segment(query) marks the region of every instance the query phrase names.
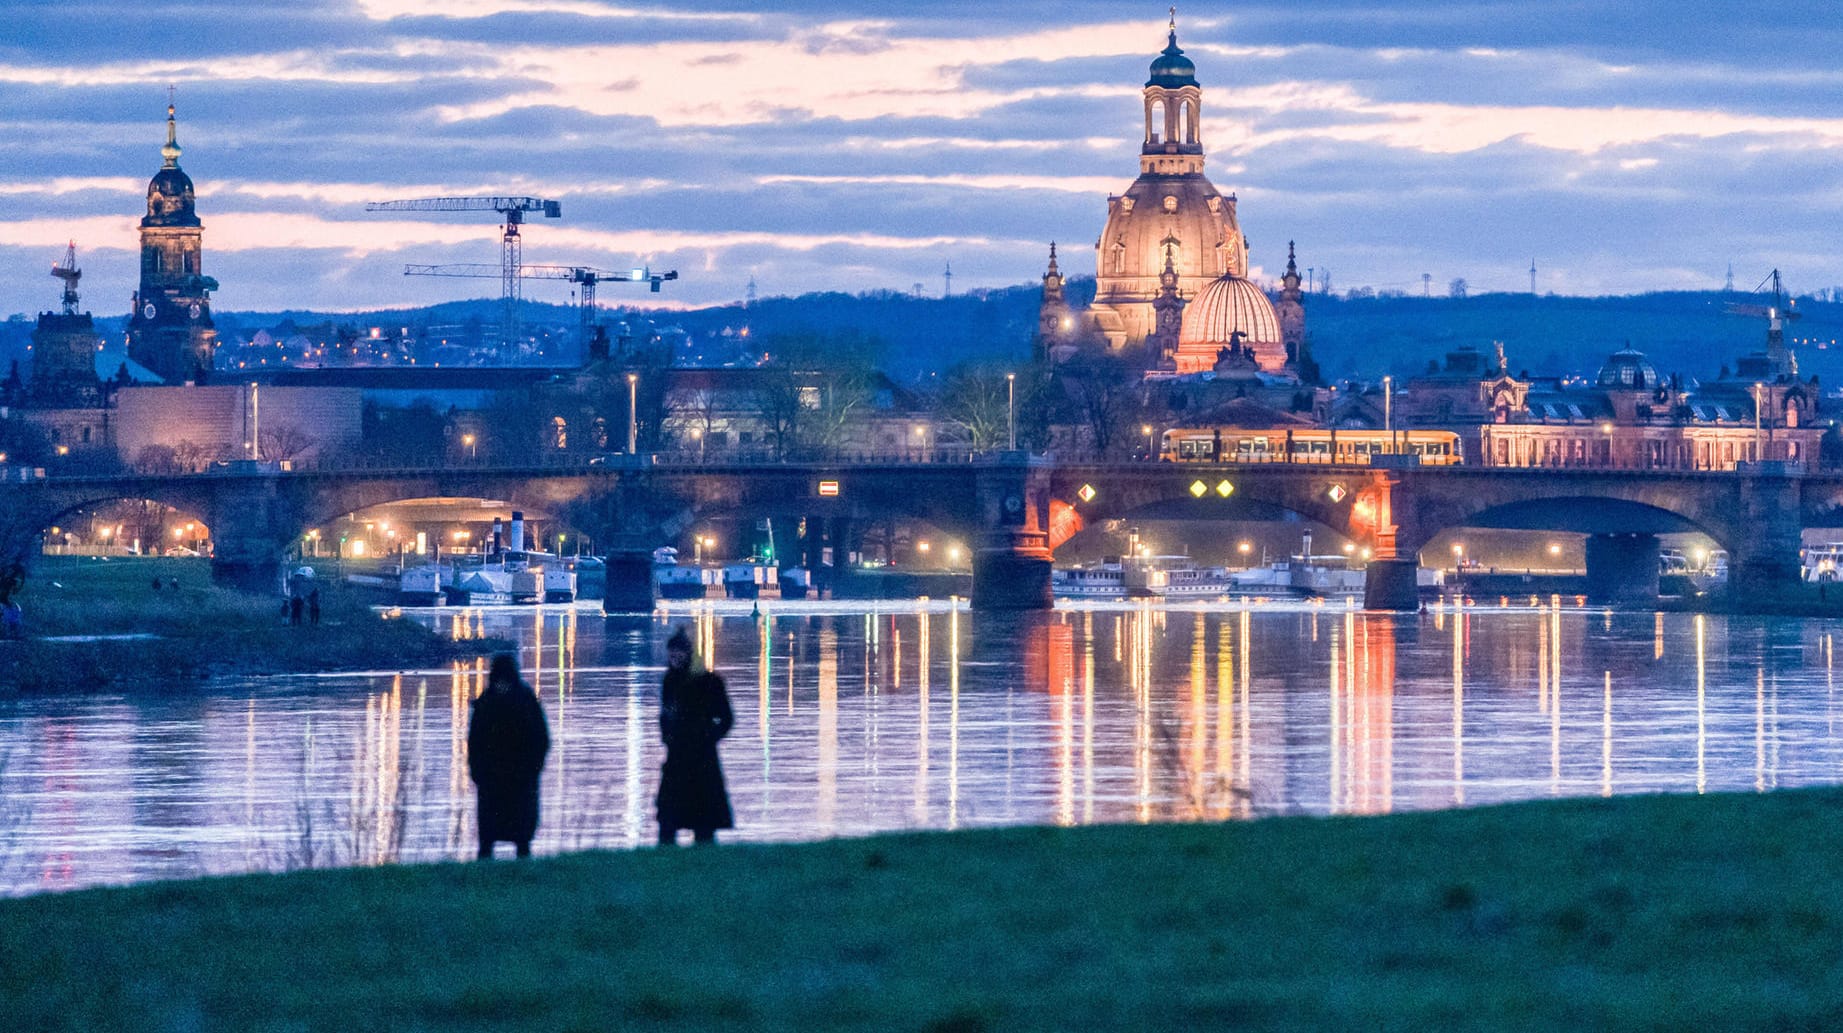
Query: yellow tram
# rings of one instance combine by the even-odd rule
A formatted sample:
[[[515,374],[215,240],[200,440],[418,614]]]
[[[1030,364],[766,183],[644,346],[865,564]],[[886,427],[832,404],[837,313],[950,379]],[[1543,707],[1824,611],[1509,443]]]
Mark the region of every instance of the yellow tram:
[[[1183,462],[1368,464],[1375,455],[1400,454],[1419,456],[1421,465],[1458,465],[1464,456],[1457,433],[1443,430],[1399,430],[1202,427],[1169,429],[1162,435],[1159,459],[1164,461]]]

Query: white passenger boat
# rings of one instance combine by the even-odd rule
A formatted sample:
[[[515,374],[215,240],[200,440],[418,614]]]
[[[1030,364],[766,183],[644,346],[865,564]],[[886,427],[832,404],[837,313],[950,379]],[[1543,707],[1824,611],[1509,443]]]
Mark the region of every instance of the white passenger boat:
[[[764,562],[750,561],[727,565],[722,568],[722,582],[726,593],[730,598],[741,599],[772,598],[779,596],[779,583],[778,568],[772,564]]]
[[[1058,597],[1116,599],[1125,597],[1127,593],[1125,568],[1118,561],[1110,561],[1093,566],[1052,569],[1052,593]]]
[[[444,583],[452,580],[447,569],[437,564],[432,563],[421,566],[406,568],[399,574],[397,588],[397,604],[403,606],[434,606],[442,603]]]
[[[1230,571],[1224,567],[1197,567],[1192,564],[1157,570],[1158,577],[1147,577],[1146,588],[1152,594],[1169,598],[1209,598],[1227,593],[1233,585]]]

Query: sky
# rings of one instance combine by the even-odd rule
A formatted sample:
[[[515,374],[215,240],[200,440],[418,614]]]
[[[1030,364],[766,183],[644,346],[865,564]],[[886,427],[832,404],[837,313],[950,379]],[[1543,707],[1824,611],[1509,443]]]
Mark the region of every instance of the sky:
[[[46,273],[75,239],[88,310],[114,316],[128,308],[147,178],[158,168],[168,84],[176,86],[182,165],[195,182],[219,311],[358,310],[497,295],[497,282],[403,277],[404,263],[497,263],[499,235],[491,213],[421,217],[364,212],[366,200],[506,193],[561,200],[563,219],[534,221],[524,232],[525,262],[680,271],[662,295],[608,283],[601,300],[700,305],[740,300],[752,276],[762,297],[812,291],[941,290],[950,263],[955,291],[1028,282],[1041,275],[1049,242],[1061,243],[1064,272],[1090,273],[1108,196],[1136,176],[1145,68],[1165,43],[1166,7],[1117,2],[760,3],[686,0],[659,7],[600,0],[379,0],[0,3],[0,315],[52,308],[60,285]],[[1461,276],[1476,290],[1527,290],[1532,259],[1540,290],[1572,295],[1719,288],[1731,263],[1737,285],[1749,289],[1777,265],[1801,292],[1843,283],[1843,66],[1843,21],[1827,1],[1786,3],[1254,0],[1179,7],[1178,34],[1203,83],[1208,176],[1236,195],[1256,278],[1276,276],[1294,239],[1303,265],[1331,272],[1333,287],[1439,291]],[[568,302],[568,283],[530,282],[527,297]]]

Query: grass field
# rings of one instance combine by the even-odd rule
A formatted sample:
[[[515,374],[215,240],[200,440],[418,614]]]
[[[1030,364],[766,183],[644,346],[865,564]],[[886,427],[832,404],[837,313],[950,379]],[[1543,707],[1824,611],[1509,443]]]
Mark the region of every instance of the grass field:
[[[206,559],[46,557],[38,562],[24,592],[17,596],[26,618],[26,640],[0,642],[0,693],[104,689],[166,684],[231,672],[269,673],[430,665],[479,651],[481,643],[452,643],[413,622],[385,618],[367,606],[366,600],[331,578],[322,588],[323,614],[320,626],[286,626],[279,613],[280,597],[242,592],[213,585]],[[53,641],[62,636],[151,635],[135,641]],[[180,588],[151,589],[156,576],[167,586],[176,578]]]
[[[1818,1030],[1843,1024],[1843,791],[1821,790],[1750,796],[1616,798],[1362,819],[1279,819],[1224,825],[1026,829],[898,836],[805,845],[581,855],[537,861],[313,872],[205,880],[0,902],[0,993],[11,1029],[596,1030],[1418,1030]]]

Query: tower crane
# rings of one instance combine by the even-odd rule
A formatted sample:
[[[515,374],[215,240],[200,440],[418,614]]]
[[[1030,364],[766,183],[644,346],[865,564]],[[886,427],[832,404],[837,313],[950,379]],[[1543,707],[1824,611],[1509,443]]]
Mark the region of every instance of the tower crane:
[[[1766,305],[1730,303],[1724,307],[1727,314],[1767,319],[1768,325],[1767,353],[1775,375],[1796,375],[1798,371],[1795,357],[1786,346],[1784,340],[1784,326],[1786,322],[1800,319],[1802,314],[1795,310],[1795,299],[1789,298],[1781,279],[1780,271],[1775,268],[1755,289],[1756,295],[1765,289],[1769,280],[1771,284],[1771,303]]]
[[[677,270],[656,273],[648,268],[614,271],[577,266],[549,265],[523,265],[520,269],[521,278],[563,280],[579,286],[579,323],[582,345],[586,356],[593,329],[593,313],[595,309],[596,285],[601,282],[645,282],[652,293],[659,293],[663,282],[677,280]],[[500,274],[492,265],[463,263],[438,265],[405,265],[405,275],[439,276],[470,278],[491,278]]]
[[[519,229],[527,213],[541,213],[544,218],[561,218],[561,202],[528,197],[506,196],[480,196],[476,197],[446,197],[370,202],[365,205],[365,211],[442,212],[493,211],[503,215],[502,260],[498,274],[502,282],[503,316],[503,346],[509,348],[517,341],[519,328],[519,303],[521,298],[522,241]]]
[[[51,268],[51,275],[61,280],[64,285],[62,295],[62,313],[67,316],[76,315],[79,303],[78,286],[82,273],[76,264],[74,240],[69,243],[63,262]]]

